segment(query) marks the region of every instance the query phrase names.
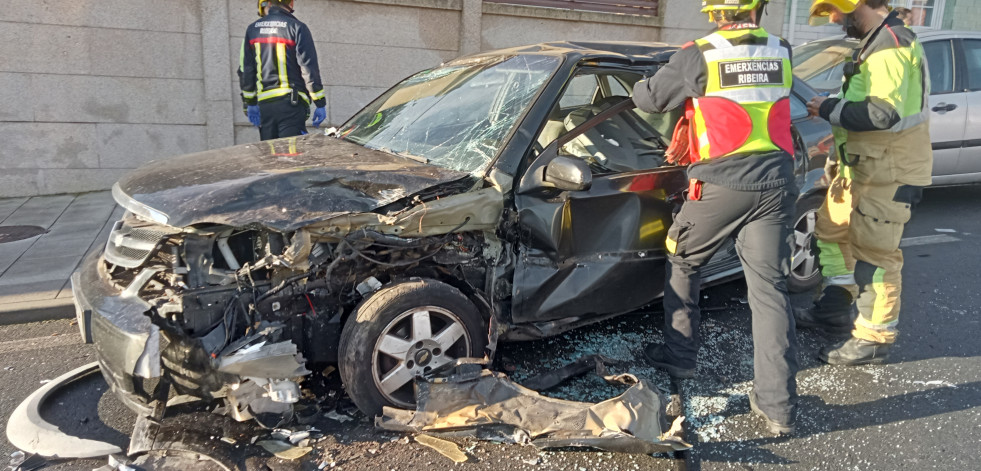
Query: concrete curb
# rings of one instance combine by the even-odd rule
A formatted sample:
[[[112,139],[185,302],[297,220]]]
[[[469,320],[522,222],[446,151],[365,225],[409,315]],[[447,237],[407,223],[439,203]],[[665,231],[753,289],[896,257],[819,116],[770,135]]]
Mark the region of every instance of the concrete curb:
[[[70,319],[75,317],[75,309],[73,298],[57,298],[57,299],[0,304],[0,325],[7,325],[27,323],[58,319]]]

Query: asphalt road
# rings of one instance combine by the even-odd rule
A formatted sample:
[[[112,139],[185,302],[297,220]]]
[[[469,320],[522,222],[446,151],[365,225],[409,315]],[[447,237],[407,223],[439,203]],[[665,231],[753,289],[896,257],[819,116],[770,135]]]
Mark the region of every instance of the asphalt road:
[[[775,439],[764,434],[759,420],[750,414],[746,396],[752,385],[751,345],[744,284],[739,280],[704,291],[703,307],[710,308],[702,327],[703,345],[697,379],[684,383],[689,435],[695,446],[684,464],[687,469],[981,469],[981,340],[981,269],[981,218],[977,218],[981,186],[928,190],[905,234],[904,288],[900,338],[887,365],[849,368],[825,366],[813,357],[820,347],[833,339],[811,331],[800,331],[802,370],[798,377],[801,406],[797,437]],[[640,312],[543,341],[505,345],[500,352],[500,363],[514,368],[513,378],[518,381],[595,352],[624,362],[611,371],[630,372],[667,389],[668,377],[644,365],[639,349],[643,343],[660,338],[661,314]],[[314,469],[322,462],[330,469],[366,470],[421,469],[453,465],[445,457],[399,434],[374,432],[368,419],[355,413],[355,421],[341,423],[321,417],[314,425],[326,434],[312,453],[296,463],[269,457],[253,446],[248,464],[253,469]],[[93,350],[79,342],[76,328],[68,320],[0,327],[0,418],[5,422],[13,408],[44,381],[95,359]],[[669,456],[628,455],[576,450],[540,451],[531,447],[464,440],[461,446],[472,458],[459,469],[625,470],[682,468],[681,463]],[[105,391],[105,384],[96,378],[82,382],[52,401],[47,417],[64,428],[125,446],[134,417]],[[268,433],[250,424],[235,424],[204,411],[170,419],[182,427],[201,429],[201,441],[234,438],[239,446]],[[550,396],[597,402],[623,392],[587,374],[547,392]],[[89,470],[106,463],[102,459],[55,463],[48,469]],[[15,450],[3,439],[0,449],[6,456]],[[340,400],[341,412],[350,412],[347,402]],[[807,296],[797,296],[795,303],[805,305]]]

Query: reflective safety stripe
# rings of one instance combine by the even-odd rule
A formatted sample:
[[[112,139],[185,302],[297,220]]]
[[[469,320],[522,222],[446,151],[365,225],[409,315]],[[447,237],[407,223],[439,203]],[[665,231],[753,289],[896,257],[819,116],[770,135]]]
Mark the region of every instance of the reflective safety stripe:
[[[253,91],[254,92],[243,91],[242,94],[244,99],[252,99],[256,98],[257,94],[257,93]]]
[[[245,48],[245,42],[243,39],[243,41],[240,48],[240,58],[239,56],[240,62],[239,66],[240,65],[239,69],[240,71],[244,70],[245,56],[244,50]]]
[[[263,70],[261,50],[261,43],[255,43],[254,45],[257,68],[256,75],[257,73],[257,91],[261,94],[263,90],[263,83],[262,70]]]
[[[856,319],[856,324],[871,330],[880,331],[893,331],[897,330],[898,319],[893,321],[888,322],[879,324],[880,323],[875,323],[866,319],[862,316],[858,316]]]
[[[727,98],[739,103],[766,102],[775,102],[780,99],[790,96],[790,89],[782,87],[774,87],[759,87],[730,90],[720,90],[707,93],[706,96],[717,96]]]
[[[856,285],[854,273],[850,273],[845,275],[832,276],[824,278],[824,284],[829,285],[843,286]]]
[[[280,87],[289,85],[289,80],[286,62],[286,44],[282,43],[276,43],[277,65]]]
[[[755,45],[741,45],[723,49],[715,49],[704,51],[703,54],[708,62],[712,62],[730,59],[762,59],[766,58],[777,59],[790,59],[789,51],[786,48]]]
[[[718,33],[714,33],[709,35],[704,38],[707,42],[711,43],[716,49],[728,48],[732,46],[731,42]]]
[[[700,148],[707,148],[710,144],[707,132],[703,132],[698,136]]]
[[[843,254],[837,243],[831,242],[827,242],[817,239],[816,243],[820,252],[821,271],[826,280],[836,278],[840,276],[850,276],[850,282],[846,284],[855,284],[854,275],[852,271],[848,270],[846,262]]]
[[[923,110],[916,114],[899,119],[901,120],[891,128],[890,131],[895,132],[900,132],[911,128],[928,121],[929,117],[929,111],[925,107]],[[928,99],[924,99],[924,103],[928,103]]]
[[[284,96],[292,92],[292,89],[288,87],[281,87],[277,88],[263,91],[258,94],[258,100],[261,101],[268,99],[277,97]],[[303,92],[297,92],[300,97],[308,104],[311,102],[307,94]]]
[[[314,93],[311,98],[314,101],[320,100],[325,98],[325,93],[324,89]]]
[[[670,237],[667,237],[665,241],[665,246],[668,253],[672,254],[672,255],[676,253],[677,246],[677,242]]]

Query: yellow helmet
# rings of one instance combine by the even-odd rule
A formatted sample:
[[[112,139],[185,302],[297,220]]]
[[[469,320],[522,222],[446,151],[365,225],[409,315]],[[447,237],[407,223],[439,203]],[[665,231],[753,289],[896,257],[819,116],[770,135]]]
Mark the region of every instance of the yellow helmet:
[[[738,11],[747,11],[756,10],[760,5],[763,0],[702,0],[702,4],[701,13],[709,13],[713,11],[725,10]]]
[[[273,3],[278,3],[282,5],[290,4],[289,0],[258,0],[257,4],[258,16],[263,18],[264,14],[264,9],[269,6]]]
[[[851,14],[863,0],[814,0],[810,8],[809,17],[809,24],[813,26],[820,25],[828,23],[828,18],[833,10],[837,10],[844,14]]]

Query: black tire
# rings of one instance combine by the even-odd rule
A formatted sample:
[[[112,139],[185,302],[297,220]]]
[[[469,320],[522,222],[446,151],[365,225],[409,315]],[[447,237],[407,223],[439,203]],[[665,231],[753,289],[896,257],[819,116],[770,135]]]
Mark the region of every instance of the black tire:
[[[339,371],[349,396],[362,412],[371,417],[381,414],[383,406],[413,409],[415,400],[413,378],[417,375],[462,357],[483,357],[487,339],[487,330],[483,319],[474,304],[460,290],[441,282],[428,279],[418,279],[387,286],[373,294],[360,305],[345,323],[339,346]],[[428,322],[429,332],[424,331]]]
[[[811,194],[797,201],[795,216],[793,221],[794,239],[794,245],[791,260],[791,270],[788,279],[788,290],[792,293],[798,293],[807,292],[815,289],[820,285],[822,278],[817,257],[813,249],[812,240],[814,236],[815,215],[825,199],[825,193],[821,191]]]

